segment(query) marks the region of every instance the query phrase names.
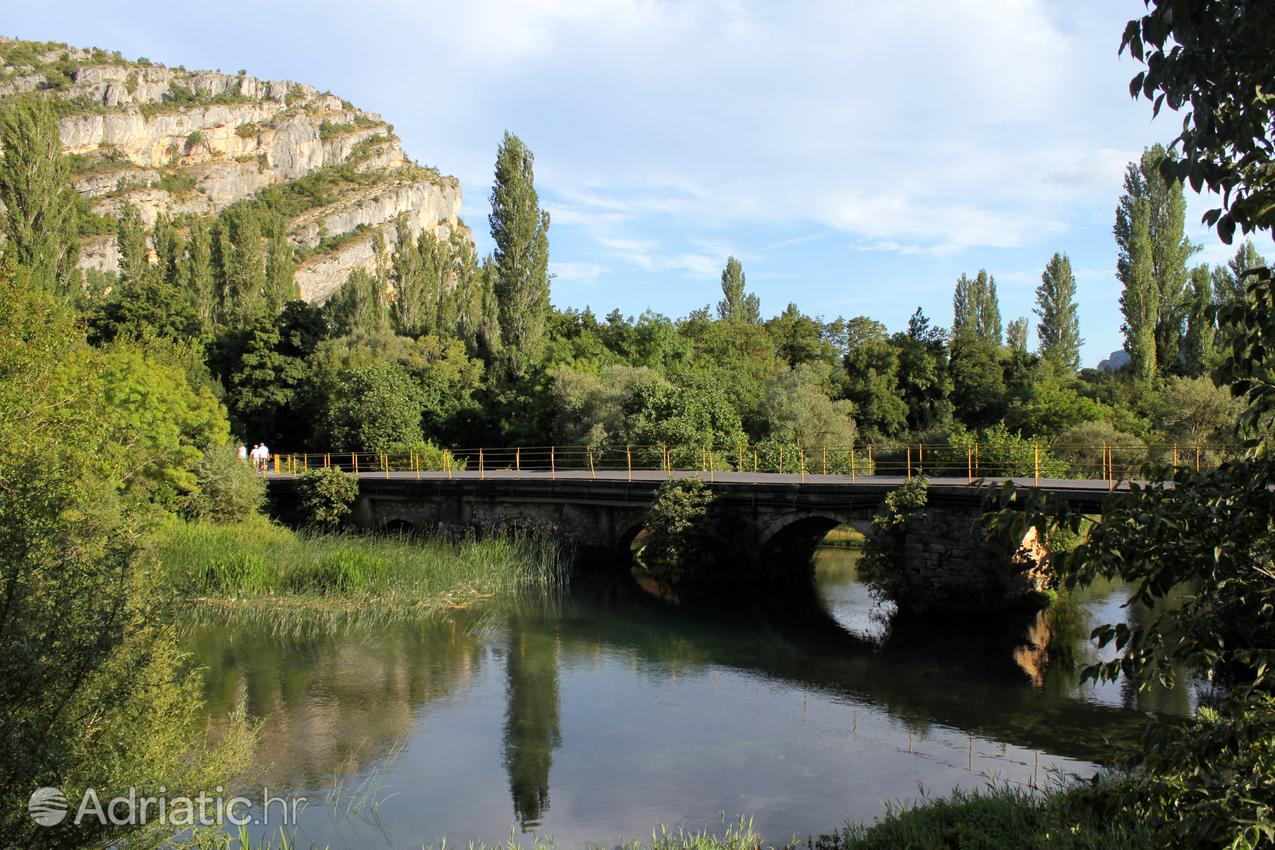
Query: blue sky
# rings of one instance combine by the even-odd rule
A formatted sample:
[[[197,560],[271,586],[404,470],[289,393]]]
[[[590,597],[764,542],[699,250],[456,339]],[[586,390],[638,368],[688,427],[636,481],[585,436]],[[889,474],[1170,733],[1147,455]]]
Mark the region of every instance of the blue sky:
[[[462,179],[465,216],[485,252],[487,201],[495,150],[506,127],[533,149],[542,203],[550,212],[554,304],[636,314],[649,307],[673,317],[717,300],[724,259],[734,253],[768,316],[793,301],[814,315],[869,315],[898,330],[918,305],[940,324],[949,325],[954,278],[985,268],[997,277],[1004,318],[1030,314],[1041,270],[1054,251],[1068,252],[1078,278],[1084,365],[1093,365],[1121,344],[1112,224],[1124,166],[1150,143],[1170,141],[1180,120],[1170,112],[1153,122],[1147,103],[1130,101],[1126,86],[1137,65],[1115,54],[1124,22],[1143,9],[1141,0],[843,0],[839,2],[600,0],[297,2],[189,4],[96,2],[10,3],[2,26],[8,35],[107,48],[169,64],[299,80],[333,92],[393,122],[410,156]],[[1211,199],[1188,196],[1188,231],[1208,263],[1222,261],[1234,252],[1197,223]],[[1270,258],[1275,248],[1268,238],[1257,247]]]

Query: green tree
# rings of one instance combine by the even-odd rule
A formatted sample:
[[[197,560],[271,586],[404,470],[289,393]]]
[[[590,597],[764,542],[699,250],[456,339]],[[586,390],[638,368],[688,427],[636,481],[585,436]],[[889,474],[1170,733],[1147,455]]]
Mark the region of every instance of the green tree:
[[[760,323],[760,302],[756,294],[746,292],[746,278],[739,260],[730,255],[721,276],[721,287],[724,298],[716,305],[719,320],[744,322],[755,324]]]
[[[907,403],[898,393],[900,363],[898,350],[888,337],[884,325],[865,317],[856,317],[847,322],[847,352],[844,359],[845,384],[844,395],[856,405],[857,422],[865,440],[872,441],[901,436],[907,427],[909,410]]]
[[[1246,239],[1237,249],[1235,254],[1227,263],[1216,268],[1214,274],[1214,294],[1219,307],[1237,302],[1243,298],[1245,285],[1244,275],[1251,270],[1258,270],[1266,266],[1266,261],[1256,249],[1251,239]]]
[[[218,223],[223,283],[221,312],[228,320],[241,325],[245,324],[266,310],[266,261],[260,215],[256,209],[246,205],[235,205],[222,214]]]
[[[953,384],[953,401],[957,418],[971,428],[987,427],[1003,419],[1008,400],[1003,367],[1000,361],[999,349],[988,343],[976,340],[953,344],[950,366]]]
[[[268,315],[275,316],[283,309],[284,304],[299,299],[300,295],[295,279],[294,248],[287,236],[285,219],[281,216],[275,215],[270,220],[268,240],[266,250],[264,285],[264,306]]]
[[[1270,56],[1275,54],[1275,13],[1267,3],[1205,0],[1187,5],[1166,0],[1146,0],[1147,14],[1128,23],[1120,46],[1147,67],[1130,81],[1130,93],[1153,102],[1156,115],[1164,104],[1183,113],[1182,133],[1174,140],[1162,165],[1165,176],[1188,181],[1197,192],[1203,185],[1222,196],[1222,207],[1208,211],[1202,220],[1215,228],[1223,241],[1230,245],[1237,226],[1243,233],[1275,229],[1275,173],[1271,168],[1273,148],[1271,129],[1275,124],[1275,103],[1269,96],[1271,84]]]
[[[838,361],[837,351],[830,339],[831,329],[821,321],[802,314],[796,303],[789,303],[781,314],[765,322],[765,327],[775,341],[776,349],[791,368],[806,363],[822,362],[836,365]]]
[[[1006,327],[1006,345],[1013,353],[1026,355],[1028,351],[1029,321],[1026,317],[1019,317],[1009,323]]]
[[[424,438],[421,429],[422,407],[418,389],[404,369],[396,363],[385,361],[374,361],[366,365],[355,366],[339,375],[331,395],[321,400],[320,419],[318,429],[321,442],[337,451],[387,452],[397,444],[421,442]]]
[[[1034,311],[1039,318],[1037,332],[1040,344],[1039,351],[1042,357],[1074,371],[1080,367],[1080,347],[1083,343],[1079,330],[1078,306],[1076,302],[1076,281],[1067,255],[1055,253],[1047,265],[1042,275],[1042,281],[1036,292],[1037,305]]]
[[[1188,300],[1187,323],[1183,346],[1183,366],[1187,377],[1199,377],[1209,373],[1216,359],[1216,331],[1214,293],[1212,283],[1213,274],[1206,263],[1193,268],[1190,274],[1190,289]]]
[[[1166,158],[1164,147],[1157,145],[1145,150],[1138,164],[1130,163],[1126,171],[1123,194],[1118,207],[1114,231],[1118,247],[1117,275],[1127,290],[1154,288],[1155,294],[1139,292],[1131,298],[1136,303],[1150,310],[1156,370],[1173,372],[1179,368],[1186,307],[1187,262],[1196,249],[1184,235],[1185,201],[1181,181],[1164,179],[1159,166]],[[1149,263],[1150,284],[1143,280]]]
[[[33,788],[54,784],[74,800],[90,785],[105,799],[135,787],[165,786],[170,794],[192,794],[224,782],[246,753],[243,734],[232,727],[227,749],[211,750],[204,737],[199,673],[183,665],[168,628],[170,593],[141,550],[155,496],[163,496],[161,484],[182,479],[184,442],[195,430],[183,371],[168,364],[146,365],[135,351],[112,354],[87,351],[69,310],[56,302],[46,285],[0,278],[0,481],[0,555],[5,565],[0,586],[0,734],[0,844],[36,848],[88,847],[135,839],[120,828],[88,824],[41,828],[30,817],[26,804]],[[163,836],[136,836],[138,845],[158,844]]]
[[[984,270],[980,270],[973,280],[962,274],[956,283],[953,299],[953,323],[951,331],[952,339],[973,339],[996,346],[1000,346],[1002,339],[1002,325],[995,279]]]
[[[933,326],[919,307],[910,318],[906,332],[893,335],[891,342],[897,353],[897,377],[898,391],[907,407],[907,426],[914,434],[945,426],[951,419],[953,408],[950,397],[952,388],[948,364],[948,353],[944,329]]]
[[[79,256],[77,197],[69,182],[69,169],[62,154],[56,118],[50,101],[36,98],[19,98],[0,109],[0,203],[4,208],[5,255],[38,285],[68,297],[76,295],[80,280],[76,265]]]
[[[1132,201],[1126,217],[1122,211],[1117,218],[1117,242],[1123,246],[1117,261],[1117,275],[1123,285],[1120,302],[1124,320],[1122,328],[1125,338],[1125,350],[1130,354],[1130,367],[1134,375],[1143,379],[1151,378],[1157,371],[1156,328],[1160,311],[1160,289],[1155,285],[1150,228],[1150,204],[1145,198]],[[1135,179],[1136,175],[1131,165],[1127,180]]]
[[[125,282],[140,282],[154,271],[149,261],[146,233],[138,211],[131,205],[125,205],[117,220],[116,237],[121,279]]]
[[[216,313],[216,279],[213,264],[212,232],[206,220],[197,218],[191,223],[187,241],[187,255],[184,284],[191,300],[196,318],[203,333],[210,333]]]
[[[332,328],[333,336],[345,336],[353,334],[375,335],[388,332],[391,324],[388,296],[379,278],[360,268],[352,271],[343,285],[324,306],[324,311]]]
[[[541,210],[534,185],[533,154],[518,137],[506,131],[497,154],[494,183],[490,197],[492,211],[489,220],[493,241],[494,293],[499,319],[501,347],[506,368],[514,375],[523,376],[538,359],[549,309],[550,278],[548,267],[550,217],[547,211]]]
[[[856,444],[856,432],[854,420],[855,406],[848,400],[832,401],[824,389],[827,381],[822,368],[807,363],[779,374],[766,399],[764,413],[769,427],[767,436],[772,440],[787,444],[810,447],[819,446],[852,447]]]

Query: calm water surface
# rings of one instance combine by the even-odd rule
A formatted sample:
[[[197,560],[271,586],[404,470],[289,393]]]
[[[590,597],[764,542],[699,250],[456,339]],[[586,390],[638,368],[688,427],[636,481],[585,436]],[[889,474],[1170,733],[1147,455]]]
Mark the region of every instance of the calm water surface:
[[[218,718],[240,705],[262,725],[257,759],[269,789],[308,797],[297,835],[302,845],[362,848],[508,840],[511,830],[549,834],[561,847],[642,838],[657,824],[719,829],[722,816],[749,815],[769,842],[831,831],[847,819],[872,820],[885,802],[985,785],[991,779],[1030,785],[1048,782],[1052,771],[1090,775],[1105,751],[1104,739],[1135,739],[1144,709],[1185,711],[1185,698],[1175,693],[1136,696],[1117,686],[1077,686],[1076,668],[1094,657],[1084,639],[1093,623],[1128,619],[1121,587],[1099,588],[1054,618],[989,627],[979,618],[949,624],[892,622],[855,579],[855,553],[827,548],[817,556],[816,584],[809,594],[756,606],[717,605],[712,613],[666,606],[614,576],[586,576],[561,603],[483,618],[463,616],[429,624],[284,638],[255,626],[203,626],[189,632],[187,643],[205,669],[209,711]]]

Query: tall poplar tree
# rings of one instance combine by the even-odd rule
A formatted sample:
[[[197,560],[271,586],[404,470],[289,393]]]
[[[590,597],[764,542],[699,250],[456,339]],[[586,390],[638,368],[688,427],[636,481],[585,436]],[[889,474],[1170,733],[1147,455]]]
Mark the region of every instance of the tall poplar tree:
[[[513,376],[524,376],[541,352],[549,310],[548,233],[550,218],[548,212],[540,209],[534,183],[533,154],[518,137],[506,131],[497,153],[494,184],[490,196],[491,210],[489,222],[494,243],[494,292],[499,320],[504,365]]]
[[[1146,248],[1151,285],[1157,290],[1153,301],[1139,294],[1133,296],[1133,302],[1155,306],[1151,316],[1155,368],[1164,372],[1179,368],[1187,307],[1187,262],[1196,249],[1184,235],[1185,201],[1181,181],[1167,181],[1162,177],[1160,166],[1166,156],[1164,147],[1157,145],[1145,150],[1139,162],[1128,165],[1114,230],[1119,251],[1117,274],[1127,290],[1131,284],[1130,270],[1143,264],[1143,258],[1134,254],[1138,244]],[[1135,206],[1145,204],[1145,235],[1134,232]]]
[[[295,279],[296,264],[294,247],[287,236],[285,219],[277,214],[270,221],[265,264],[265,296],[266,308],[271,315],[277,315],[283,308],[286,303],[299,299],[300,295]]]
[[[1157,367],[1156,346],[1156,324],[1159,313],[1159,288],[1155,285],[1151,243],[1149,203],[1144,197],[1130,202],[1127,216],[1117,216],[1117,240],[1122,248],[1117,260],[1118,276],[1124,284],[1120,302],[1124,320],[1122,327],[1125,337],[1125,349],[1130,356],[1132,372],[1140,378],[1149,378],[1155,375]],[[1135,172],[1131,166],[1130,175]]]
[[[1215,299],[1219,307],[1231,303],[1243,294],[1246,282],[1242,278],[1247,271],[1264,267],[1267,262],[1257,250],[1251,239],[1246,239],[1237,249],[1235,254],[1225,265],[1217,267],[1214,272],[1214,291]]]
[[[1011,351],[1020,354],[1026,355],[1028,351],[1029,321],[1026,317],[1020,317],[1006,324],[1006,333],[1005,337],[1006,345]]]
[[[1190,377],[1201,377],[1209,371],[1215,351],[1216,321],[1211,269],[1206,263],[1192,269],[1190,275],[1190,287],[1186,331],[1183,348],[1183,363],[1186,374]]]
[[[76,265],[79,256],[77,197],[69,182],[69,169],[62,154],[55,115],[48,101],[34,98],[22,98],[8,105],[0,113],[0,202],[4,205],[3,230],[6,240],[4,249],[37,287],[69,297],[77,294],[80,278]]]
[[[1076,301],[1076,282],[1067,254],[1054,253],[1042,274],[1041,283],[1036,292],[1037,305],[1033,312],[1039,317],[1037,332],[1040,345],[1039,352],[1043,358],[1072,370],[1078,369],[1080,365],[1080,347],[1083,342],[1079,332],[1078,308]]]
[[[116,242],[119,259],[119,267],[122,280],[126,283],[140,282],[150,271],[147,255],[146,234],[139,213],[131,204],[126,204],[118,217],[116,224]]]
[[[999,347],[1002,340],[1002,324],[995,281],[985,270],[980,270],[975,278],[971,279],[963,273],[957,281],[954,289],[952,335],[953,343],[974,340]]]
[[[746,292],[746,279],[740,260],[730,255],[721,276],[721,286],[724,298],[717,305],[718,318],[722,320],[747,322],[753,324],[760,324],[760,304],[758,295]]]
[[[213,263],[213,246],[211,229],[205,220],[196,218],[192,223],[188,234],[184,284],[191,296],[195,314],[204,333],[211,330],[216,310],[216,287]]]

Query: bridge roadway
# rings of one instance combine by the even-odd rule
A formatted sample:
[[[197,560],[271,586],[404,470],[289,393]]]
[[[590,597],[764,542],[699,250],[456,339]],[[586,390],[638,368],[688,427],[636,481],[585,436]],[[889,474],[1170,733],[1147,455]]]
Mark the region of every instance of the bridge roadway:
[[[524,469],[520,471],[503,469],[483,471],[359,471],[358,476],[363,492],[406,495],[420,485],[417,495],[428,498],[427,493],[441,495],[450,488],[482,493],[489,498],[505,494],[537,499],[564,498],[571,501],[628,502],[636,500],[648,503],[656,487],[669,478],[692,478],[706,481],[725,494],[733,496],[760,495],[769,491],[783,499],[802,493],[820,502],[830,497],[877,503],[908,480],[905,476],[855,476],[832,474],[720,472],[643,470],[570,470]],[[933,505],[971,505],[981,503],[988,490],[1010,480],[1022,488],[1036,488],[1089,512],[1100,512],[1105,498],[1114,490],[1128,490],[1127,482],[1112,483],[1101,479],[1035,479],[1031,477],[992,477],[969,479],[965,477],[929,477],[928,482],[929,502]],[[268,473],[268,482],[290,482],[298,477],[290,473]]]

